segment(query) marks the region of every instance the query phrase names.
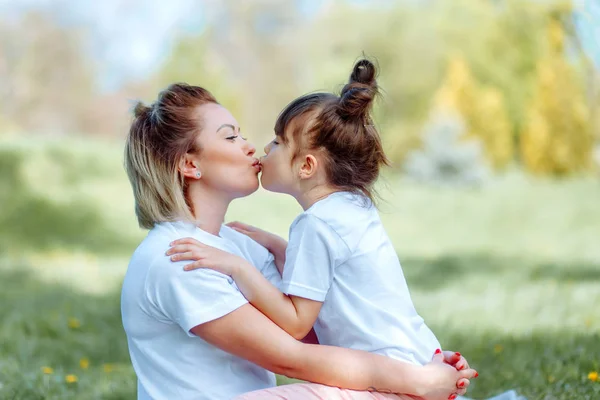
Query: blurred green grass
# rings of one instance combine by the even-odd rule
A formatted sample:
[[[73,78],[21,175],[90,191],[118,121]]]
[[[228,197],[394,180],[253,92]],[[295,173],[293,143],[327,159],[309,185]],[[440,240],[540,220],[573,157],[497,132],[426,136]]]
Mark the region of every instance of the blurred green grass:
[[[380,184],[382,219],[398,251],[416,306],[446,348],[461,351],[482,375],[473,385],[470,395],[478,399],[514,387],[530,399],[600,399],[600,383],[588,380],[588,372],[600,370],[600,245],[600,181],[584,177],[561,181],[531,179],[513,171],[478,189],[454,189],[417,186],[389,173]],[[122,148],[119,144],[84,141],[68,138],[58,141],[29,140],[0,138],[0,303],[0,399],[134,399],[136,380],[129,361],[119,310],[120,281],[130,255],[145,233],[136,227],[130,189],[122,167]],[[233,202],[227,220],[239,219],[287,236],[288,226],[300,209],[290,198],[261,191],[250,197]],[[66,374],[77,375],[77,383],[66,383]],[[89,359],[89,368],[83,369],[79,363],[82,358]],[[45,376],[41,367],[52,367],[53,373]]]

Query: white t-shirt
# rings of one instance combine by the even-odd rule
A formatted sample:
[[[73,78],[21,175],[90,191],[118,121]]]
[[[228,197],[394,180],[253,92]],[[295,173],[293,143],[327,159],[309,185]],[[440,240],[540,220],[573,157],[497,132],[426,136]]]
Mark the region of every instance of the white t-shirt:
[[[435,351],[440,345],[435,336],[415,310],[396,252],[384,229],[376,209],[366,197],[344,192],[337,192],[318,202],[296,218],[291,226],[281,289],[284,293],[318,301],[323,303],[314,328],[321,344],[363,350],[422,365],[430,361]]]
[[[139,246],[131,259],[123,284],[121,302],[122,319],[127,338],[131,360],[138,378],[138,400],[202,399],[211,400],[229,399],[242,393],[275,386],[274,374],[250,362],[220,350],[189,332],[193,327],[219,318],[248,303],[230,277],[209,269],[203,269],[187,272],[182,267],[190,261],[174,263],[165,254],[172,240],[187,237],[193,237],[203,243],[241,256],[257,267],[274,285],[279,286],[281,279],[273,261],[273,257],[266,249],[247,237],[223,225],[218,237],[203,231],[192,224],[183,222],[157,224]]]

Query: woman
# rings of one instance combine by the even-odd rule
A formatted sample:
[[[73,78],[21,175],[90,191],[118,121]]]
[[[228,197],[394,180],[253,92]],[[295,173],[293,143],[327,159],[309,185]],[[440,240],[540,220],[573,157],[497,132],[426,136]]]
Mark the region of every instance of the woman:
[[[125,148],[125,164],[135,197],[135,209],[139,224],[150,231],[133,255],[125,277],[122,292],[122,315],[132,362],[138,378],[138,399],[228,399],[247,392],[273,387],[275,383],[273,372],[300,379],[350,389],[404,394],[431,399],[445,399],[465,391],[476,371],[469,369],[460,371],[448,364],[459,361],[448,354],[437,354],[431,363],[421,367],[395,361],[389,358],[360,351],[301,343],[291,337],[248,303],[229,277],[210,270],[194,270],[192,277],[180,268],[174,268],[165,252],[174,239],[191,236],[204,243],[241,256],[260,269],[262,273],[276,284],[280,278],[272,257],[268,251],[240,233],[222,225],[228,205],[233,199],[246,196],[257,190],[260,167],[253,146],[241,137],[237,121],[203,88],[176,83],[163,91],[151,108],[138,103]],[[372,398],[414,398],[406,396],[361,393]],[[353,392],[337,390],[339,395],[353,396]],[[304,398],[317,398],[320,394],[312,393]],[[335,389],[328,388],[328,398]]]

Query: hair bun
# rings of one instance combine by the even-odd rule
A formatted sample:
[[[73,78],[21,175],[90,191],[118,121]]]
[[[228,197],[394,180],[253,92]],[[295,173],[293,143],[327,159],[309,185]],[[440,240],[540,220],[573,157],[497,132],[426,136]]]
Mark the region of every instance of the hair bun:
[[[355,64],[348,83],[344,87],[341,92],[338,109],[338,113],[342,118],[349,119],[368,119],[373,100],[378,93],[378,88],[376,79],[377,71],[375,65],[370,61],[366,59],[361,59]]]
[[[152,110],[150,106],[146,106],[143,102],[139,101],[135,104],[133,111],[134,117],[137,118],[144,116],[145,116]]]
[[[354,82],[376,87],[376,68],[374,64],[370,61],[366,59],[360,59],[355,65],[350,77],[349,84]]]

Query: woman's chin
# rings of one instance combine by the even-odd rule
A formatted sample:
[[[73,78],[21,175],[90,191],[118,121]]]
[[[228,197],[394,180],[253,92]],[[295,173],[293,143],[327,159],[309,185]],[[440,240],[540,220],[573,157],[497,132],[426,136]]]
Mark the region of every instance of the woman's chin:
[[[244,188],[244,190],[241,197],[244,197],[249,195],[257,191],[260,186],[259,184],[259,180],[257,179],[250,185],[247,186],[249,187]]]

